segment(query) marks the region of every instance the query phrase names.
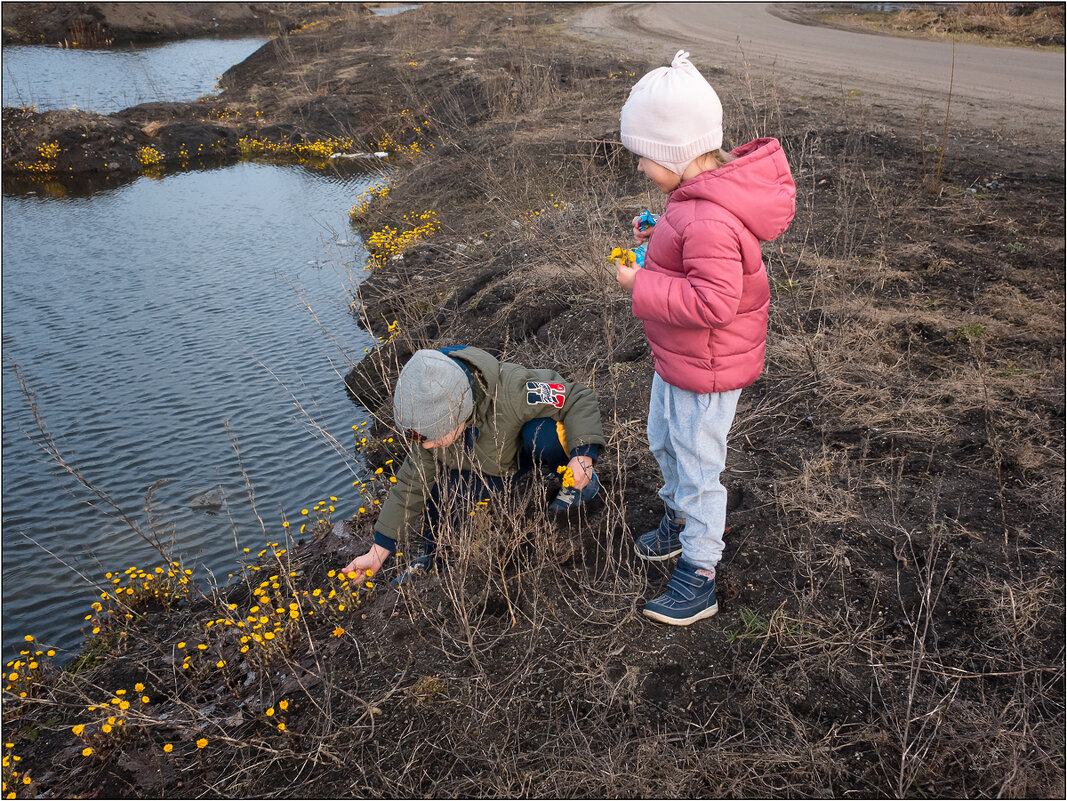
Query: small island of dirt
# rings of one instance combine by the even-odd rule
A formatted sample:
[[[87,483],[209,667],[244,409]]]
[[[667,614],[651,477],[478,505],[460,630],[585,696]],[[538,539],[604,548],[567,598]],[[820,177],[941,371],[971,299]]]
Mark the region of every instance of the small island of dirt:
[[[2,6],[3,45],[24,44],[89,48],[115,47],[212,35],[217,36],[258,33],[275,34],[292,30],[340,14],[356,17],[371,13],[363,3],[352,3],[342,10],[339,3],[251,3],[229,2],[214,3],[144,2],[66,2],[56,3],[10,2]]]

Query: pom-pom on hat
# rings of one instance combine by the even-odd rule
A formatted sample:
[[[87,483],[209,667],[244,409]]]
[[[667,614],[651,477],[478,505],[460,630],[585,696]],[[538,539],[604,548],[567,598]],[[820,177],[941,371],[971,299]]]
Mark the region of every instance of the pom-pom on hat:
[[[437,350],[420,349],[413,354],[400,373],[394,392],[394,416],[400,431],[410,438],[418,441],[439,439],[457,428],[468,419],[473,409],[473,395],[467,374],[457,362]]]
[[[620,115],[621,136],[622,144],[633,153],[650,159],[680,175],[693,160],[703,154],[720,148],[722,144],[722,107],[716,92],[689,60],[689,53],[679,49],[670,67],[660,67],[644,75],[633,87]]]

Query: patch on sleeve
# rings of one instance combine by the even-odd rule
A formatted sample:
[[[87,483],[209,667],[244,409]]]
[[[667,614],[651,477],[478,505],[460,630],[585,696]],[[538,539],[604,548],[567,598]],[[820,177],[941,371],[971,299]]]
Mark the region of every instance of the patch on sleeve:
[[[530,406],[544,403],[553,405],[557,409],[562,408],[565,402],[565,385],[558,383],[551,383],[528,381],[526,385],[527,395],[527,402]]]

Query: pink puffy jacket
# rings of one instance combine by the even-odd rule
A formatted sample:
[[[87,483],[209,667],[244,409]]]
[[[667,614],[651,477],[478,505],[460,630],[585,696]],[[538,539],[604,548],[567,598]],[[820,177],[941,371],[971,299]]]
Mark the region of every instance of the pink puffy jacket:
[[[657,222],[646,251],[644,266],[635,277],[632,305],[634,315],[643,321],[657,372],[668,384],[697,393],[721,392],[750,386],[762,373],[768,321],[769,287],[759,241],[771,241],[786,230],[795,213],[795,188],[787,161],[778,140],[763,137],[733,150],[736,160],[685,181],[671,193],[666,210]]]

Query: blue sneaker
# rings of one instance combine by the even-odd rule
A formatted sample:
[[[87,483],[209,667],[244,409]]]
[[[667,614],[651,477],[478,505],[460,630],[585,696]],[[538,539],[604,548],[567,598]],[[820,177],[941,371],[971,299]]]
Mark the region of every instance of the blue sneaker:
[[[685,522],[681,523],[675,522],[673,511],[669,509],[661,520],[658,528],[641,535],[636,540],[634,548],[636,555],[643,560],[655,562],[663,561],[681,554],[682,550],[680,535],[685,526]]]
[[[598,476],[594,473],[591,479],[583,489],[579,490],[575,487],[563,487],[548,507],[550,511],[565,513],[575,509],[587,503],[597,495],[601,487]]]
[[[390,582],[391,586],[396,589],[409,585],[429,575],[436,565],[435,555],[431,553],[424,553],[412,559],[407,568]]]
[[[685,626],[702,619],[714,616],[718,610],[714,578],[708,578],[698,573],[698,568],[681,557],[677,563],[671,579],[663,593],[646,604],[643,611],[646,616],[669,625]]]

